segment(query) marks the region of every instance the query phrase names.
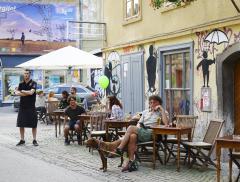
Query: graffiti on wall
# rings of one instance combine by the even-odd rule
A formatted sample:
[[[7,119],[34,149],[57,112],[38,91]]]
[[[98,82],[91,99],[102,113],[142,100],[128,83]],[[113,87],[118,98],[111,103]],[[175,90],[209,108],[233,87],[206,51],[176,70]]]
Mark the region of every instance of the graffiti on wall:
[[[104,67],[107,68],[107,69],[106,73],[109,75],[104,74],[109,78],[110,82],[110,83],[108,87],[108,94],[106,95],[114,95],[118,97],[119,98],[121,98],[120,90],[121,86],[121,71],[120,58],[119,54],[115,51],[114,51],[110,53],[107,59],[108,64]]]
[[[121,80],[120,82],[121,75],[121,71],[120,58],[117,52],[115,51],[114,51],[110,53],[107,59],[107,63],[104,68],[104,70],[100,69],[91,69],[91,87],[98,91],[99,94],[101,98],[105,96],[106,95],[114,95],[118,97],[119,98],[121,98],[120,87],[121,89]],[[98,81],[99,77],[103,75],[103,74],[108,77],[109,81],[109,84],[107,88],[106,87],[106,91],[99,86]]]
[[[212,56],[214,52],[219,53],[220,50],[223,50],[218,48],[220,47],[213,46],[215,45],[204,41],[205,37],[209,34],[209,31],[204,31],[202,32],[196,32],[197,39],[196,44],[195,52],[197,56],[197,59],[201,59],[202,57],[203,51],[207,51],[209,55],[211,55]],[[228,38],[229,42],[228,43],[224,43],[223,46],[224,50],[226,49],[233,44],[236,43],[240,42],[240,31],[234,32],[232,28],[224,27],[223,27],[222,31],[225,33]]]
[[[103,75],[103,73],[102,69],[91,69],[91,87],[93,88],[97,91],[100,98],[103,98],[105,93],[104,92],[104,91],[100,86],[98,82],[99,78],[99,77]]]

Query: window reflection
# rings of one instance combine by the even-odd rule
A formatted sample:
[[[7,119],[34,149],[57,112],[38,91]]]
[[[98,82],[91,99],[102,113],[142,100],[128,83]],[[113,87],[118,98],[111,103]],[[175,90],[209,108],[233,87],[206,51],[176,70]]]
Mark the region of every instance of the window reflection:
[[[170,115],[179,114],[186,114],[186,115],[190,114],[190,97],[191,93],[190,86],[190,56],[189,52],[183,51],[184,52],[176,53],[171,53],[164,55],[164,80],[165,78],[164,86],[165,90],[164,92],[164,96],[166,107],[166,108],[170,114]]]

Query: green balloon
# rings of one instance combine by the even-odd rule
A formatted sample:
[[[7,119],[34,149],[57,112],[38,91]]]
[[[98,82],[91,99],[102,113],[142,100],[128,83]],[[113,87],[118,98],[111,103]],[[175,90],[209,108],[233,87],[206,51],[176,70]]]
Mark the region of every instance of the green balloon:
[[[107,77],[103,75],[104,76],[100,76],[98,81],[100,86],[102,89],[106,89],[108,87],[109,83],[109,81],[108,77]]]

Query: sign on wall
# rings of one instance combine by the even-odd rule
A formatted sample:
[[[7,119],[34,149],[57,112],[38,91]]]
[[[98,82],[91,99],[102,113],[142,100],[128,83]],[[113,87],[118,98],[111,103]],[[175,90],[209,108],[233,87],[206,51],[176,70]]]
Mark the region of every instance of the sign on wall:
[[[201,105],[200,107],[203,112],[211,112],[211,88],[207,87],[202,87],[201,90]]]

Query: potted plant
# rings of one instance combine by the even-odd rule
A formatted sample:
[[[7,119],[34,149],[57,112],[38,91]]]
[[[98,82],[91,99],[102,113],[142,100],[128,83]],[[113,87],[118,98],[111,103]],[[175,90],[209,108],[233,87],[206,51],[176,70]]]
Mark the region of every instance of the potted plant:
[[[195,1],[193,0],[150,0],[150,6],[154,7],[152,8],[156,8],[158,9],[162,7],[163,7],[164,4],[169,2],[175,4],[173,5],[179,6],[183,3],[190,3],[191,1]]]

